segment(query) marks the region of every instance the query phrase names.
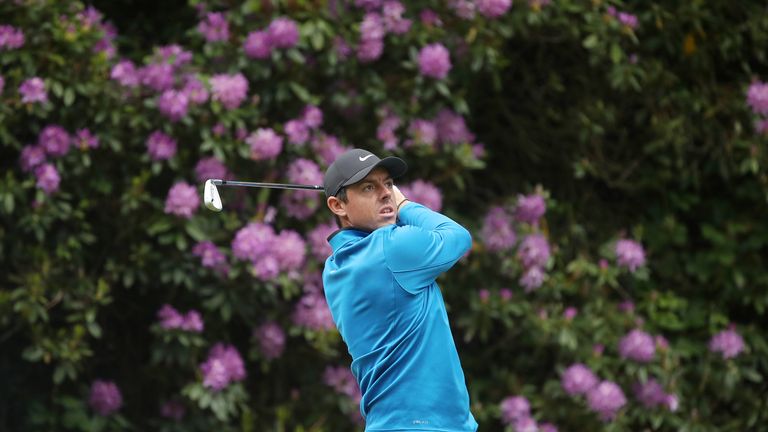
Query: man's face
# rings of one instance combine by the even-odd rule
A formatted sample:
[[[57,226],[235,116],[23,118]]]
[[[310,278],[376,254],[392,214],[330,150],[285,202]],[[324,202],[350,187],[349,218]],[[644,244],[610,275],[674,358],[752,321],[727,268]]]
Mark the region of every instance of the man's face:
[[[396,223],[397,211],[393,196],[393,182],[387,170],[383,168],[376,168],[367,176],[359,182],[346,187],[347,191],[347,202],[343,203],[339,201],[343,214],[340,214],[332,208],[336,214],[340,216],[343,221],[354,227],[371,230]]]

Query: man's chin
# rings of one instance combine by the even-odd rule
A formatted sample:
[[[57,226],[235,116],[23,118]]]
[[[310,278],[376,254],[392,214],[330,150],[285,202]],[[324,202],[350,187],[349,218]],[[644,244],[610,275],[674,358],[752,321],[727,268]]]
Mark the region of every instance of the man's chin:
[[[379,219],[378,225],[377,228],[378,228],[394,224],[396,223],[396,214],[392,214],[394,215],[388,215],[386,216],[382,215]]]

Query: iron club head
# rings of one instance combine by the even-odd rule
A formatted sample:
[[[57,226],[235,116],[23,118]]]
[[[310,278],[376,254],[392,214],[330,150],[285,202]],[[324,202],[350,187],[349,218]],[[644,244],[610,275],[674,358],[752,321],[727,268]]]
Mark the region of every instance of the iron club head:
[[[222,204],[221,199],[219,195],[218,190],[212,179],[208,179],[205,183],[204,188],[204,203],[206,207],[210,210],[218,212],[222,211]]]

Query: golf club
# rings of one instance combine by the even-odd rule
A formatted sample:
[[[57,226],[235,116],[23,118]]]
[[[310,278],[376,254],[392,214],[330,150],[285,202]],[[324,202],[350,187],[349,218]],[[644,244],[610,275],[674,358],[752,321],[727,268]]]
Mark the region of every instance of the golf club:
[[[324,188],[320,185],[307,185],[291,184],[269,183],[232,181],[217,179],[209,179],[205,181],[204,190],[204,202],[206,207],[213,211],[220,212],[223,208],[221,199],[216,186],[231,186],[248,187],[295,190],[313,190],[322,191]]]

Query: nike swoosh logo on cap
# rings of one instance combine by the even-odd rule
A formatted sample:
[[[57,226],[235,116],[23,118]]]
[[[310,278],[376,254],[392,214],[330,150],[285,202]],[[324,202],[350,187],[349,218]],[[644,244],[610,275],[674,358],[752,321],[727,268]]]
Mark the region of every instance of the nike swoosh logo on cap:
[[[370,154],[364,157],[359,157],[359,160],[362,162],[366,160],[372,156],[374,155]]]

